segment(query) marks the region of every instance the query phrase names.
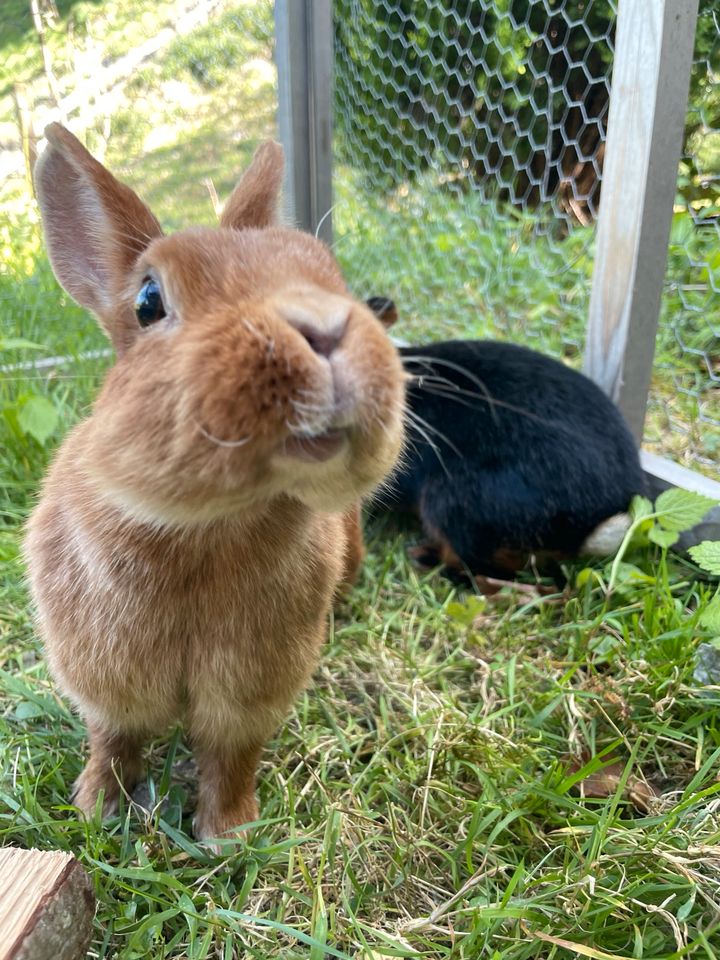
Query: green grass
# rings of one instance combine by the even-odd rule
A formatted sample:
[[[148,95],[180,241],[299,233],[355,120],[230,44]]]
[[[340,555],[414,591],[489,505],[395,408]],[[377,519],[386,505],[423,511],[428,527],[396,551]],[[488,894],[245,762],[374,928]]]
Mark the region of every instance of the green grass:
[[[47,25],[45,38],[62,97],[72,91],[76,82],[76,55],[94,46],[102,52],[101,59],[106,62],[119,58],[163,28],[174,24],[180,4],[178,0],[133,0],[127,3],[109,3],[102,0],[56,0],[59,16],[57,21]],[[33,24],[28,0],[3,0],[0,18],[0,120],[11,123],[13,119],[12,88],[15,83],[30,84],[38,99],[49,99],[49,90],[43,74],[43,65],[39,43]],[[88,85],[88,96],[92,96],[92,75],[83,79]]]
[[[247,844],[219,858],[194,844],[190,830],[195,786],[179,730],[152,744],[145,791],[109,823],[80,823],[67,803],[84,754],[84,728],[53,688],[33,629],[18,551],[21,531],[51,453],[67,429],[88,411],[107,363],[85,360],[41,376],[20,372],[0,375],[0,843],[71,850],[88,869],[99,901],[92,956],[112,958],[354,958],[416,957],[425,960],[569,960],[573,957],[714,958],[720,951],[719,692],[692,679],[698,645],[714,638],[698,619],[714,589],[688,564],[645,547],[629,557],[643,573],[607,593],[608,571],[599,565],[592,576],[568,570],[571,586],[561,603],[511,593],[486,603],[435,574],[421,575],[405,559],[406,534],[379,518],[369,522],[370,552],[358,587],[336,613],[315,681],[264,753],[259,789],[263,819]],[[538,237],[535,221],[467,199],[459,205],[428,185],[377,204],[357,173],[341,169],[337,182],[336,253],[358,294],[391,293],[401,308],[404,336],[498,335],[527,342],[578,363],[592,266],[592,232],[579,230],[566,240]],[[215,219],[206,177],[223,198],[258,140],[274,132],[273,77],[257,65],[228,70],[228,62],[267,59],[270,5],[261,2],[225,15],[222,28],[179,40],[133,78],[128,102],[111,117],[109,141],[100,126],[87,132],[89,141],[150,203],[168,227]],[[95,324],[58,289],[41,248],[36,211],[16,194],[6,193],[0,238],[0,337],[21,337],[41,344],[44,353],[74,355],[106,345]],[[711,457],[712,436],[664,372],[654,384],[668,421],[651,419],[658,445],[673,451],[679,444],[670,416],[692,432],[692,452]],[[718,303],[683,290],[684,302],[665,301],[692,346],[702,347]],[[675,220],[672,277],[691,282],[684,250],[716,269],[703,237]],[[48,397],[59,418],[46,444],[24,432],[17,414],[30,396]],[[686,383],[699,372],[667,335],[660,355]],[[611,762],[604,798],[581,797],[578,784]],[[646,810],[634,804],[622,778],[646,779],[656,795]],[[2,35],[7,50],[32,58],[19,11],[16,31]],[[62,14],[107,15],[108,5],[65,3]],[[17,347],[0,353],[0,364],[31,359],[38,351]]]
[[[438,575],[419,576],[405,561],[401,538],[377,525],[360,584],[337,614],[313,686],[300,698],[290,719],[265,751],[259,788],[263,821],[246,845],[219,858],[198,847],[191,838],[192,782],[186,771],[187,752],[177,732],[151,746],[145,805],[127,804],[120,817],[104,825],[79,823],[66,802],[82,762],[83,729],[49,681],[29,620],[12,533],[6,540],[0,616],[2,685],[0,823],[1,842],[71,850],[89,870],[99,901],[94,954],[103,957],[366,957],[477,958],[571,957],[562,940],[608,955],[651,958],[713,957],[720,946],[720,827],[716,817],[720,744],[716,693],[693,683],[693,650],[704,637],[696,619],[711,588],[694,581],[684,565],[659,566],[643,555],[648,580],[608,599],[592,579],[560,605],[508,598],[486,606],[463,597]],[[629,776],[646,778],[658,794],[647,812],[634,808],[620,786],[604,799],[581,799],[572,783],[611,757],[620,757]]]

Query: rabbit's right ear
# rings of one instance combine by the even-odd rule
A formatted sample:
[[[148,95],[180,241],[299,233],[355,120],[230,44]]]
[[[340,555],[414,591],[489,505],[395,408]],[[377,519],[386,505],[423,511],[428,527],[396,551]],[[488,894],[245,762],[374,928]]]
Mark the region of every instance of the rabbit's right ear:
[[[117,347],[124,345],[123,329],[115,329],[121,318],[115,319],[119,295],[136,260],[154,238],[163,235],[158,221],[132,190],[115,179],[67,129],[54,122],[44,130],[49,144],[35,166],[35,183],[49,256],[57,279],[69,294],[81,305],[93,311]]]
[[[277,209],[281,190],[284,167],[284,155],[282,147],[279,143],[270,140],[265,142],[256,150],[250,165],[235,188],[226,204],[220,219],[220,227],[233,229],[262,228],[273,225],[277,220]]]

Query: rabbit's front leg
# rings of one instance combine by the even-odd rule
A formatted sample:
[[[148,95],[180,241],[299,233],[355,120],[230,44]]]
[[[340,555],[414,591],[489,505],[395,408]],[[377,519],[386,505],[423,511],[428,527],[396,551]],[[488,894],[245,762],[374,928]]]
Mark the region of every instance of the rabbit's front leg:
[[[237,828],[258,819],[259,814],[255,791],[255,778],[263,744],[241,742],[201,743],[195,741],[195,755],[198,767],[199,781],[197,809],[193,824],[196,837],[201,840],[229,838],[243,834]]]
[[[71,801],[87,818],[94,814],[100,792],[104,794],[102,813],[104,817],[110,816],[117,811],[121,789],[130,792],[142,775],[143,766],[142,753],[145,737],[137,732],[123,732],[106,729],[96,722],[88,722],[88,728],[90,752],[86,765],[74,785]]]

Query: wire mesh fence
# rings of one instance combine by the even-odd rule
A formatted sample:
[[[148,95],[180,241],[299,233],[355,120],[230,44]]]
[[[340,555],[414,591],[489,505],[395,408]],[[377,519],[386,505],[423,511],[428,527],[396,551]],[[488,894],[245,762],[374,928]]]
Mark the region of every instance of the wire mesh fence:
[[[394,297],[403,322],[397,331],[410,340],[468,335],[508,337],[580,364],[588,313],[596,219],[602,200],[602,176],[617,9],[615,0],[335,0],[335,205],[333,213],[336,252],[355,292]],[[0,247],[0,339],[31,340],[37,348],[3,346],[0,366],[30,362],[34,357],[84,354],[105,345],[94,324],[59,291],[44,256],[26,168],[45,121],[62,118],[106,164],[139,191],[169,229],[193,222],[211,222],[259,139],[277,134],[273,0],[135,0],[125,5],[41,2],[43,38],[29,17],[29,5],[14,1],[0,10],[3,58],[0,64]],[[719,450],[720,310],[720,17],[712,0],[701,0],[683,163],[679,178],[646,443],[710,472]],[[95,357],[82,362],[60,392],[58,376],[3,385],[5,432],[18,432],[17,414],[38,391],[53,400],[69,424],[84,409],[104,362]],[[91,390],[80,389],[79,376],[87,377]]]
[[[335,4],[336,108],[335,249],[358,292],[390,294],[398,301],[407,338],[483,335],[513,339],[579,363],[588,311],[596,220],[600,203],[617,6],[608,0],[431,0],[370,3],[365,0],[339,0]],[[646,443],[687,462],[711,470],[717,453],[719,282],[717,247],[720,148],[714,138],[718,127],[718,14],[702,3],[685,143],[686,160],[681,170]]]

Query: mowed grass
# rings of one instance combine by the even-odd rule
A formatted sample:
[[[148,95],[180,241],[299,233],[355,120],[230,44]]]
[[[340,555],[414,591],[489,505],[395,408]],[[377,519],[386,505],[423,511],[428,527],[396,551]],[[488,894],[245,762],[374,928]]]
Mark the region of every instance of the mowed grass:
[[[193,842],[194,774],[180,730],[169,731],[149,747],[147,781],[113,821],[81,823],[67,802],[85,753],[84,727],[50,681],[32,623],[19,552],[21,530],[52,451],[69,427],[88,412],[109,359],[76,361],[48,372],[4,371],[0,383],[0,843],[71,850],[89,870],[98,899],[93,958],[304,958],[502,960],[628,957],[650,960],[715,957],[720,951],[720,737],[717,687],[702,686],[693,678],[698,646],[713,639],[698,617],[715,588],[685,561],[664,559],[648,547],[631,555],[636,566],[610,595],[602,564],[590,578],[568,568],[569,588],[561,598],[507,592],[493,602],[411,567],[404,553],[410,534],[379,516],[368,519],[369,554],[356,589],[335,611],[321,662],[311,685],[265,751],[258,783],[262,818],[247,842],[217,857]],[[338,182],[337,253],[358,294],[391,293],[407,320],[398,333],[414,338],[501,332],[578,362],[591,264],[590,240],[579,231],[567,242],[534,245],[532,223],[519,220],[511,230],[473,207],[444,209],[440,198],[376,214],[342,172]],[[185,39],[133,81],[138,102],[113,116],[105,159],[141,192],[169,227],[214,219],[208,176],[222,199],[258,140],[274,131],[274,86],[263,69],[229,70],[225,59],[267,58],[268,5],[258,4],[252,19],[225,24],[222,34]],[[78,354],[107,346],[91,319],[59,291],[42,252],[35,211],[11,209],[1,227],[0,337],[24,337],[43,347],[0,352],[3,365],[41,355]],[[35,394],[48,398],[59,413],[58,425],[44,446],[18,427],[17,406]],[[161,104],[168,76],[183,86]],[[490,266],[479,277],[473,258]]]
[[[361,583],[336,613],[314,682],[264,753],[259,788],[263,820],[245,843],[218,858],[192,840],[193,777],[179,730],[150,747],[148,784],[138,802],[127,801],[119,819],[80,823],[67,801],[84,756],[84,729],[49,680],[29,618],[14,535],[6,537],[0,614],[2,683],[0,833],[3,843],[71,850],[89,870],[99,902],[92,956],[132,958],[189,957],[368,958],[399,956],[430,958],[623,957],[651,958],[714,957],[720,946],[720,875],[717,689],[701,688],[692,678],[695,648],[703,637],[696,618],[710,591],[680,565],[657,568],[649,555],[640,561],[649,578],[608,599],[599,585],[571,591],[561,604],[511,596],[486,606],[434,574],[420,576],[404,559],[404,537],[375,521]],[[580,797],[577,783],[614,760],[596,799]]]
[[[51,452],[67,428],[88,411],[108,360],[90,360],[59,367],[51,374],[5,373],[0,381],[4,413],[28,390],[48,396],[60,412],[60,422],[47,445],[12,430],[12,418],[4,417],[0,478],[0,559],[0,842],[71,850],[89,870],[99,902],[92,956],[127,958],[363,958],[402,956],[425,958],[627,957],[648,958],[713,957],[720,949],[720,741],[717,687],[703,687],[693,679],[697,646],[713,638],[697,621],[714,588],[683,561],[663,561],[646,548],[630,558],[639,568],[608,597],[603,567],[577,588],[576,571],[568,570],[571,587],[558,602],[520,593],[485,602],[434,574],[419,575],[404,555],[409,536],[381,518],[368,521],[369,553],[360,583],[336,612],[315,680],[264,754],[259,786],[263,820],[246,843],[218,858],[194,844],[191,831],[194,779],[180,731],[170,731],[149,748],[149,783],[110,823],[80,823],[67,801],[85,753],[83,727],[49,680],[32,624],[18,550],[22,526]],[[16,298],[3,332],[42,341],[48,353],[78,353],[104,344],[92,321],[59,292],[30,235],[16,270],[34,269]],[[581,796],[581,782],[594,783],[598,797]]]

